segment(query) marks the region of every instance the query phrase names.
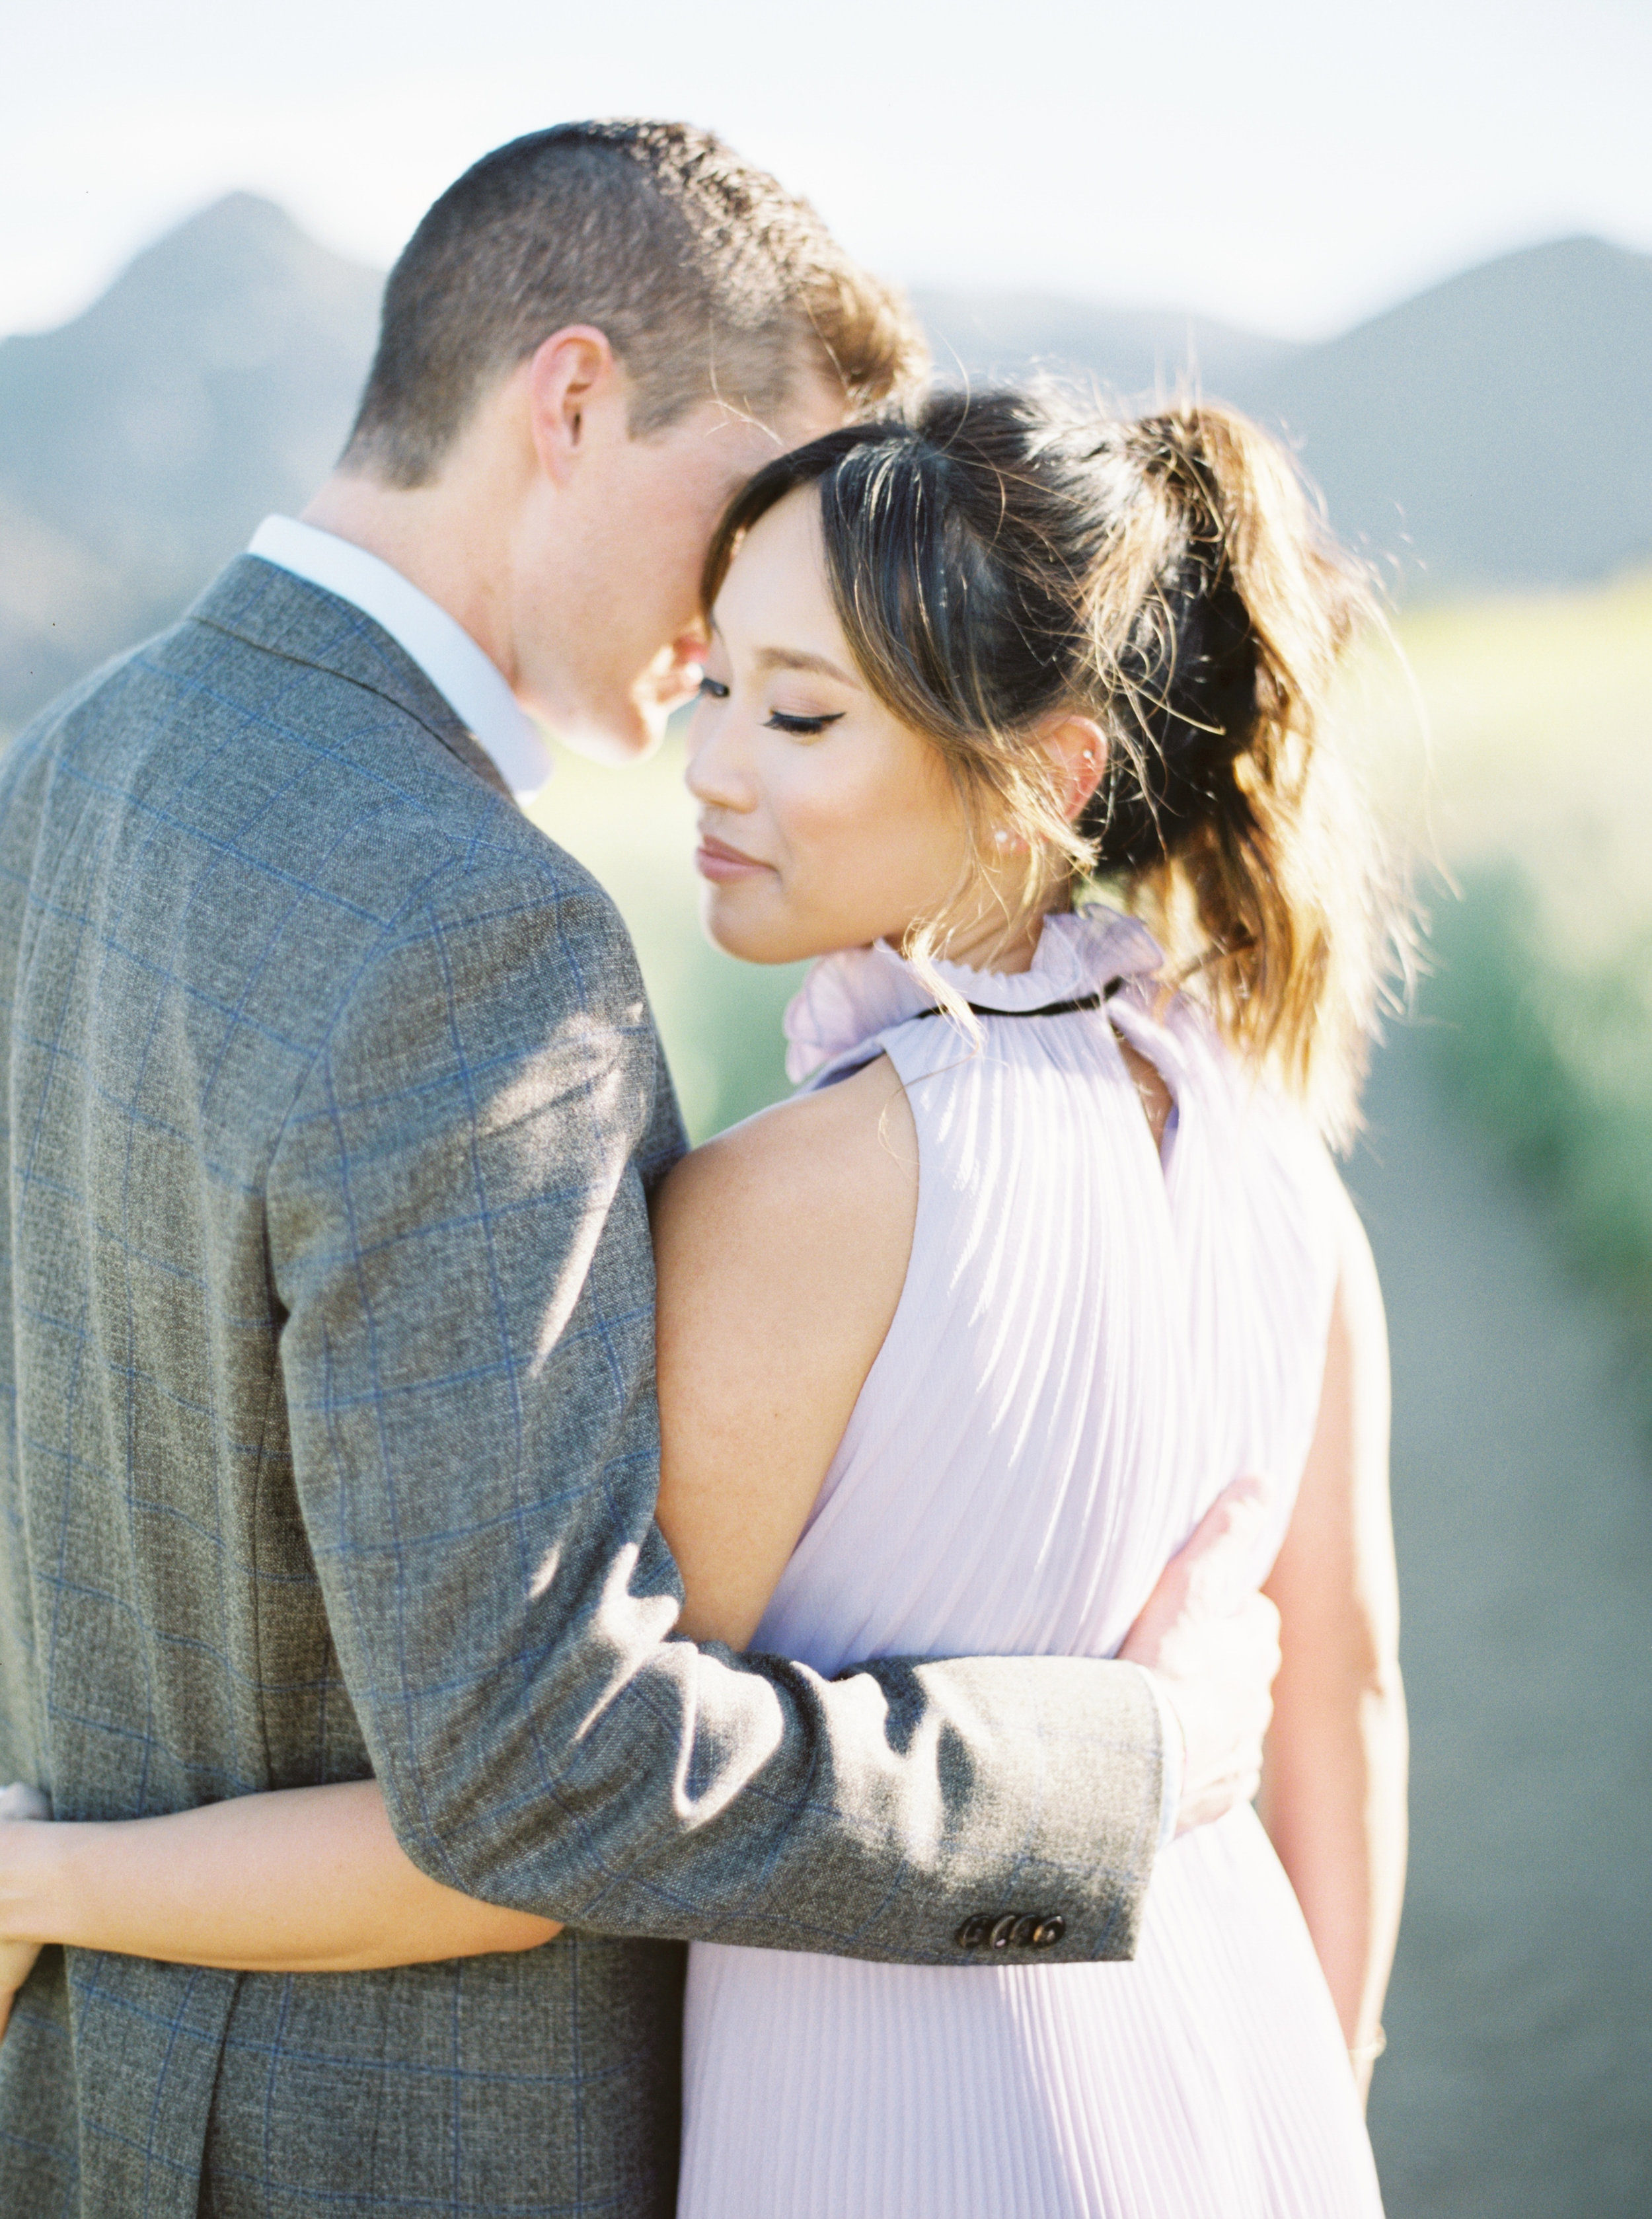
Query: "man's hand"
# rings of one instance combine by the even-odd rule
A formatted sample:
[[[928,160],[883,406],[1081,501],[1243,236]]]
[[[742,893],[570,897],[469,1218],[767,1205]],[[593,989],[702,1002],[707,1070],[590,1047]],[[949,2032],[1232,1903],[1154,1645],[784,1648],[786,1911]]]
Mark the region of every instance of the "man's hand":
[[[1259,1785],[1263,1741],[1272,1715],[1271,1688],[1280,1663],[1278,1611],[1257,1591],[1258,1554],[1270,1506],[1270,1489],[1260,1478],[1245,1478],[1233,1483],[1218,1498],[1180,1553],[1170,1562],[1119,1653],[1152,1674],[1182,1726],[1185,1756],[1177,1832],[1221,1817],[1238,1803],[1252,1799]]]
[[[3,1868],[5,1837],[16,1822],[49,1819],[51,1811],[46,1798],[33,1787],[15,1783],[0,1791],[0,1935],[3,1935],[4,1893]],[[27,1979],[39,1954],[40,1944],[0,1939],[0,2039],[3,2037],[16,1993]]]

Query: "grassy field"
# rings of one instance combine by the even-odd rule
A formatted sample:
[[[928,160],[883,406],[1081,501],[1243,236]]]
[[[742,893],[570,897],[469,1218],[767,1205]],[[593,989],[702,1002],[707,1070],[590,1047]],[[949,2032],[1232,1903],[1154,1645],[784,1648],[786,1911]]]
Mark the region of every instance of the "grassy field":
[[[1580,1263],[1614,1287],[1652,1355],[1652,574],[1582,592],[1482,600],[1417,612],[1398,627],[1409,679],[1388,659],[1370,674],[1362,711],[1378,805],[1400,815],[1418,847],[1433,955],[1420,1004],[1438,1071],[1487,1137],[1555,1197],[1560,1222]],[[700,934],[691,865],[693,809],[681,786],[682,744],[674,738],[647,765],[617,774],[565,755],[536,813],[545,829],[593,867],[617,897],[634,933],[692,1133],[703,1137],[784,1094],[779,1020],[798,973],[742,967],[710,948]]]
[[[1627,1314],[1642,1364],[1652,1367],[1652,576],[1640,575],[1586,593],[1487,602],[1422,614],[1404,626],[1404,643],[1432,730],[1426,775],[1398,798],[1456,886],[1431,893],[1434,973],[1421,998],[1437,1069],[1491,1139],[1554,1199],[1559,1225],[1578,1264],[1610,1287]]]

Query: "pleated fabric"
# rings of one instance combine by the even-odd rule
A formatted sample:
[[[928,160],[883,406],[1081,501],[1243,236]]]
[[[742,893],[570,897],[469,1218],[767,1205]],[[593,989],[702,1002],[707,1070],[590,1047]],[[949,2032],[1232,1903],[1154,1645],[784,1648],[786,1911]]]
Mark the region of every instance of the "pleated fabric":
[[[1033,970],[1002,977],[938,967],[983,1016],[978,1046],[929,1008],[934,987],[882,945],[818,964],[788,1015],[793,1076],[827,1085],[885,1052],[903,1079],[919,1134],[919,1196],[912,1252],[898,1307],[810,1518],[752,1644],[831,1672],[875,1656],[1115,1652],[1160,1572],[1224,1483],[1250,1470],[1273,1474],[1282,1494],[1256,1568],[1263,1577],[1282,1535],[1317,1414],[1335,1272],[1334,1174],[1305,1121],[1233,1063],[1195,1004],[1163,994],[1158,950],[1136,923],[1105,911],[1047,920]],[[690,1953],[680,2219],[1369,2219],[1382,2210],[1369,2144],[1333,2007],[1292,1890],[1252,1811],[1179,1838],[1159,1859],[1133,1963],[906,1967],[700,1944]],[[1156,1153],[1118,1035],[1162,1071],[1177,1104],[1163,1153]],[[1028,1015],[1120,982],[1102,1011]]]

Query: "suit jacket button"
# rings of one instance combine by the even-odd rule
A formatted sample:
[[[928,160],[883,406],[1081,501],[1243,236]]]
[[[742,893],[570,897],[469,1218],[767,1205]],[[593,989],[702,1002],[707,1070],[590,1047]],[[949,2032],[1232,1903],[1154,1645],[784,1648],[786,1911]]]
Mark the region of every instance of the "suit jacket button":
[[[956,1946],[966,1950],[979,1948],[986,1939],[990,1924],[988,1917],[984,1914],[976,1914],[961,1924],[954,1936]]]
[[[1033,1946],[1041,1922],[1036,1915],[1023,1915],[1015,1924],[1011,1938],[1013,1946],[1022,1949]]]
[[[1061,1940],[1065,1933],[1065,1919],[1059,1913],[1049,1915],[1038,1923],[1031,1938],[1031,1944],[1034,1949],[1047,1949],[1055,1947]]]
[[[1005,1950],[1009,1945],[1017,1924],[1016,1915],[1012,1912],[1002,1915],[991,1924],[987,1936],[988,1943],[995,1951]]]

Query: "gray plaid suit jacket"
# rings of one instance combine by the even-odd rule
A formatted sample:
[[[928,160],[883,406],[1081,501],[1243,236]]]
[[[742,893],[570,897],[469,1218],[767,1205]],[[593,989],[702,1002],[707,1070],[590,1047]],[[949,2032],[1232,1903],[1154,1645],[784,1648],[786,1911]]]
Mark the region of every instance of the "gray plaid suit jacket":
[[[542,1951],[359,1976],[243,1977],[83,1952],[45,1952],[0,2048],[0,2206],[10,2219],[424,2212],[661,2215],[672,2207],[682,1941],[693,1936],[916,1962],[959,1961],[953,1930],[983,1910],[1061,1910],[1070,1960],[1129,1954],[1153,1849],[1161,1756],[1151,1695],[1129,1669],[1065,1658],[878,1664],[839,1681],[672,1638],[680,1588],[652,1517],[657,1449],[646,1187],[682,1147],[674,1103],[627,936],[602,890],[513,808],[481,752],[409,658],[358,610],[264,563],[242,557],[179,625],[48,711],[0,761],[0,1775],[42,1785],[60,1818],[135,1817],[274,1787],[377,1775],[408,1854],[452,1886],[571,1923]]]

